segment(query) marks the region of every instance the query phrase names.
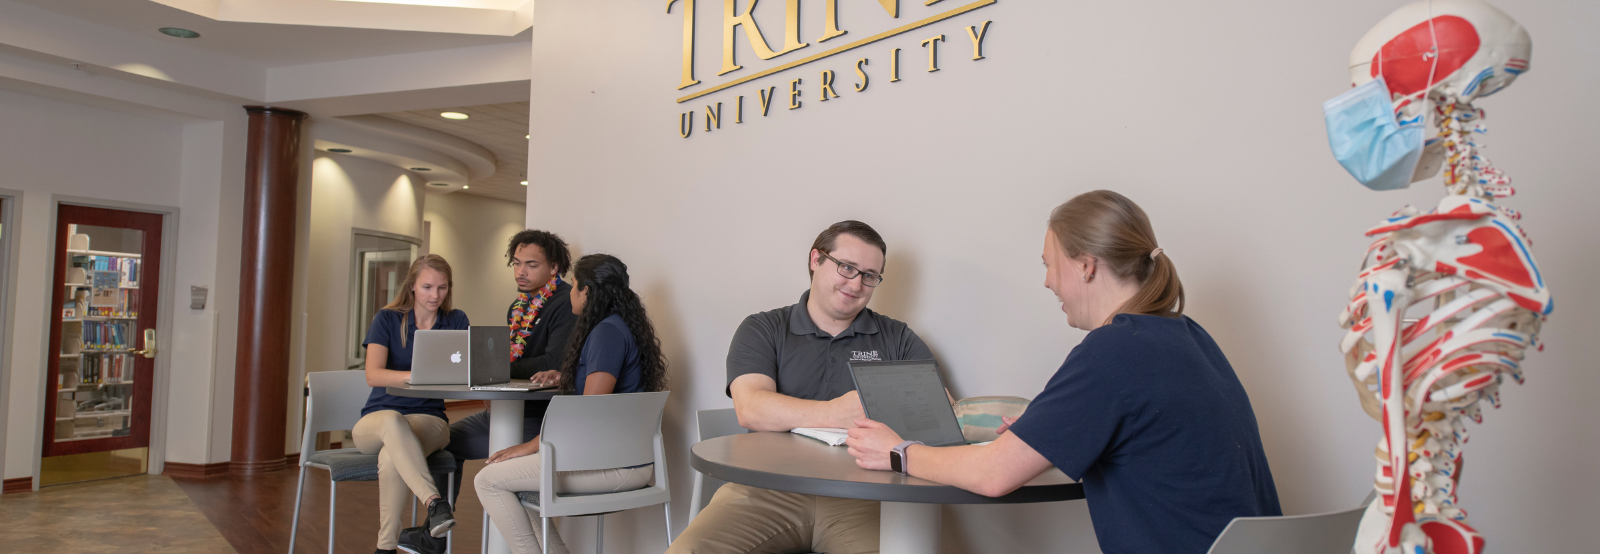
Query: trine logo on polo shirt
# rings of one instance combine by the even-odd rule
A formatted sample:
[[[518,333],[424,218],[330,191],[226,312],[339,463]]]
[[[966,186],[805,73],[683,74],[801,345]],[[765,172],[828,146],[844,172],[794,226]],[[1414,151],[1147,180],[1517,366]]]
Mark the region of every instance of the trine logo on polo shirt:
[[[850,361],[881,361],[881,358],[877,350],[871,351],[851,351]]]

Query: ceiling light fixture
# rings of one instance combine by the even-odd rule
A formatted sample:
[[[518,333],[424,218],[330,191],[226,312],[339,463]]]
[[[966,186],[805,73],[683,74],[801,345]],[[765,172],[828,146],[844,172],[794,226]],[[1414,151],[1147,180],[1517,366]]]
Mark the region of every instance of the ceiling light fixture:
[[[470,188],[468,185],[463,185],[463,190]]]
[[[464,120],[469,118],[469,115],[459,112],[441,112],[440,116],[446,119],[459,120]]]
[[[165,27],[157,29],[160,33],[173,37],[186,39],[197,38],[201,36],[200,34],[194,31],[186,29],[173,27]]]
[[[528,185],[528,181],[524,180],[519,183],[523,186],[527,186]]]
[[[525,139],[531,139],[531,134],[527,135],[525,135]]]
[[[343,148],[328,148],[327,151],[334,153],[351,153],[352,151],[351,149]]]
[[[448,183],[436,182],[432,183],[429,183],[430,186],[434,186],[441,187],[449,186]]]
[[[410,170],[415,171],[422,172],[426,172],[431,171],[431,168],[423,167],[411,167]]]

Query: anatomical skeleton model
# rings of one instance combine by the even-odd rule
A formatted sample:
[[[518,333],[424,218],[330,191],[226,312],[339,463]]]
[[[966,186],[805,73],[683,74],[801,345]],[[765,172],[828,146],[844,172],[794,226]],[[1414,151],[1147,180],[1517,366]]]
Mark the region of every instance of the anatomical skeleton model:
[[[1373,239],[1339,324],[1349,330],[1340,345],[1365,411],[1383,424],[1384,436],[1376,447],[1378,495],[1362,521],[1355,548],[1357,553],[1461,554],[1482,552],[1484,540],[1468,523],[1456,497],[1462,448],[1468,437],[1464,417],[1481,423],[1480,400],[1498,407],[1500,385],[1506,377],[1522,382],[1521,362],[1527,349],[1543,348],[1536,335],[1553,305],[1515,211],[1493,203],[1514,193],[1508,178],[1479,153],[1475,136],[1486,131],[1473,100],[1504,88],[1527,69],[1532,44],[1525,30],[1506,14],[1478,0],[1424,0],[1395,11],[1365,36],[1352,54],[1352,73],[1357,85],[1383,76],[1402,120],[1423,115],[1437,132],[1424,151],[1413,181],[1429,177],[1443,165],[1447,196],[1426,213],[1408,206],[1365,233]]]

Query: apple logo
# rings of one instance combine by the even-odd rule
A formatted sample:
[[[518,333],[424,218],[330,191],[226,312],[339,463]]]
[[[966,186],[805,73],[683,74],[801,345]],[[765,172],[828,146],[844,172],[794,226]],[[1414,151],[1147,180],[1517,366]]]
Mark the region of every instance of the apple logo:
[[[452,363],[461,363],[461,353],[458,351],[452,354],[450,359]]]

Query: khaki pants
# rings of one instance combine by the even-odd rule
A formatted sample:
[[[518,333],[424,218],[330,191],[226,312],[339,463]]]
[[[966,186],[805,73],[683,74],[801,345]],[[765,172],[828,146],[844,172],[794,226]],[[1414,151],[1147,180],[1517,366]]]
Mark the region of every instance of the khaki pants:
[[[880,502],[835,498],[774,491],[730,483],[719,488],[711,501],[667,550],[667,554],[778,554],[812,552],[832,554],[869,554],[878,552],[879,536]]]
[[[446,420],[432,415],[418,414],[403,415],[396,411],[382,410],[363,416],[352,429],[352,436],[359,451],[365,454],[377,454],[379,467],[380,525],[377,543],[377,549],[394,549],[397,545],[403,513],[413,494],[420,500],[439,495],[426,463],[426,456],[443,448],[449,440],[449,426]]]
[[[539,491],[542,461],[538,453],[486,465],[475,477],[475,487],[480,501],[514,554],[536,554],[541,552],[540,544],[546,539],[542,536],[538,513],[523,507],[515,493],[519,491]],[[653,464],[644,467],[562,472],[556,475],[556,489],[562,493],[592,493],[619,492],[640,489],[649,485],[653,476]],[[569,554],[552,521],[548,552],[552,554]]]

